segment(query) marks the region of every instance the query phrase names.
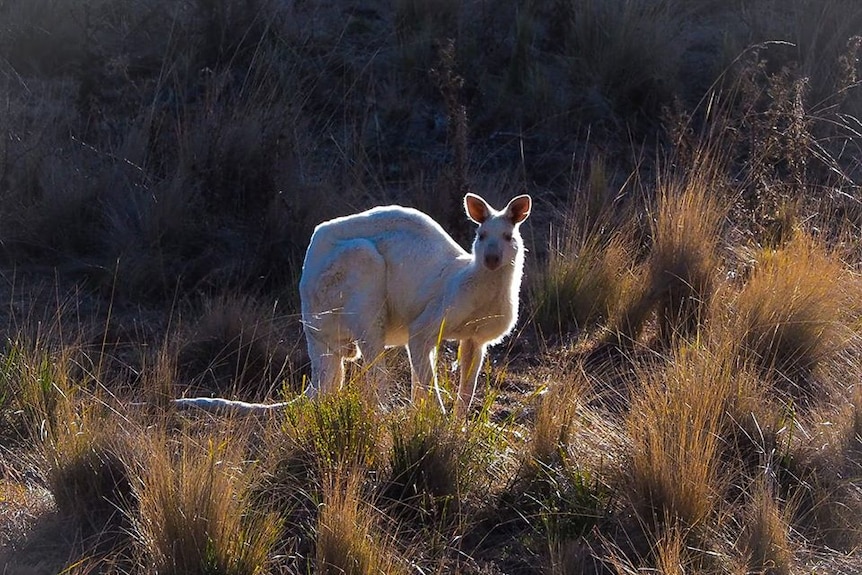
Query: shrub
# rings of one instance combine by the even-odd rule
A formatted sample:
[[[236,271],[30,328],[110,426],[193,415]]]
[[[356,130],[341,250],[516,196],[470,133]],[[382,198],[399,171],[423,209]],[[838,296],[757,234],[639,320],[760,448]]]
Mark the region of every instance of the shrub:
[[[748,36],[743,40],[748,44],[775,40],[787,42],[770,47],[765,58],[773,70],[783,67],[793,70],[800,78],[804,78],[813,90],[807,102],[820,109],[825,110],[849,96],[859,105],[860,93],[854,89],[855,61],[853,44],[862,23],[862,10],[853,0],[841,0],[824,4],[801,0],[793,0],[785,3],[764,5],[762,9],[755,12],[747,30]]]

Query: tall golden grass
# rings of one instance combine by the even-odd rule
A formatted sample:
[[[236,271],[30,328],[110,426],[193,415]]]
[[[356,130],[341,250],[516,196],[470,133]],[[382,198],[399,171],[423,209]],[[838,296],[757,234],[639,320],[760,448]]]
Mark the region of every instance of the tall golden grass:
[[[378,518],[379,513],[373,505],[363,499],[361,475],[348,471],[342,476],[332,478],[332,483],[323,487],[323,499],[318,517],[315,557],[316,572],[321,574],[370,575],[384,573],[396,575],[409,572],[409,566],[405,563],[393,544],[394,536],[385,534]]]
[[[725,357],[717,356],[696,346],[683,345],[666,363],[646,367],[642,377],[643,386],[633,397],[630,411],[627,416],[627,430],[633,447],[628,473],[630,484],[628,490],[634,507],[646,522],[659,524],[670,518],[689,528],[702,527],[715,517],[727,480],[721,468],[722,441],[728,404],[734,399],[735,390],[733,369]]]
[[[252,472],[242,454],[244,447],[241,435],[233,434],[221,438],[211,437],[200,443],[187,436],[173,441],[161,430],[144,437],[132,455],[136,478],[133,484],[138,507],[132,516],[135,535],[139,540],[143,560],[150,564],[156,573],[201,573],[250,574],[266,572],[280,531],[279,519],[273,514],[258,512],[250,505]]]
[[[734,316],[730,323],[732,333],[741,334],[741,353],[765,371],[776,370],[779,380],[794,384],[789,391],[795,396],[806,397],[817,390],[805,389],[816,368],[832,354],[838,354],[848,344],[852,334],[847,325],[858,307],[858,294],[843,262],[819,241],[800,231],[793,240],[779,249],[765,249],[755,261],[751,276],[733,303]]]
[[[862,535],[862,439],[859,156],[859,8],[853,0],[744,3],[660,0],[342,3],[239,0],[79,2],[0,2],[0,82],[4,89],[0,173],[0,572],[14,574],[107,572],[241,574],[267,573],[785,573],[814,570],[811,557],[852,563]],[[315,401],[295,397],[307,373],[295,285],[309,234],[320,221],[386,201],[424,207],[457,235],[455,196],[469,188],[529,187],[537,206],[524,235],[530,250],[520,330],[488,364],[493,389],[480,409],[460,419],[427,405],[370,402],[357,376],[338,392]],[[297,399],[280,411],[239,419],[175,410],[170,399],[191,390],[227,392],[231,397]],[[391,370],[391,388],[406,389],[407,369]],[[441,365],[456,353],[441,345]]]

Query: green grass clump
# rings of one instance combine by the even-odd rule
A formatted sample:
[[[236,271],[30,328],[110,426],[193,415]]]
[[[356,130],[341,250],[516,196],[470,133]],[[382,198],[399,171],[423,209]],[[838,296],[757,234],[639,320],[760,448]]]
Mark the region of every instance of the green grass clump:
[[[97,533],[110,523],[119,523],[123,511],[133,505],[129,474],[124,463],[126,434],[122,428],[128,421],[119,420],[104,399],[96,395],[85,386],[90,377],[81,367],[87,357],[77,345],[59,346],[55,349],[37,338],[35,342],[25,343],[25,338],[10,341],[2,354],[0,366],[0,387],[8,404],[1,406],[4,414],[11,413],[13,440],[24,441],[36,447],[36,459],[59,512],[72,521],[83,533]]]
[[[40,343],[30,344],[20,340],[10,340],[0,358],[0,404],[13,420],[6,422],[13,427],[12,431],[21,436],[36,439],[42,438],[48,430],[52,429],[65,394],[73,392],[74,385],[67,370],[71,368],[70,357],[61,358],[55,357]]]
[[[283,431],[285,438],[313,473],[321,473],[324,477],[330,473],[338,473],[342,470],[356,467],[373,469],[379,457],[379,443],[382,430],[380,419],[373,406],[369,403],[355,384],[351,382],[339,390],[313,401],[302,398],[287,408]]]
[[[627,289],[625,272],[632,266],[631,247],[621,233],[615,233],[608,238],[603,238],[601,232],[589,231],[579,234],[576,230],[567,227],[556,240],[552,241],[545,266],[535,277],[531,284],[531,297],[534,302],[534,321],[544,334],[564,333],[586,329],[614,315]]]
[[[397,505],[402,511],[427,516],[437,516],[448,511],[457,510],[462,492],[471,479],[465,465],[466,445],[471,439],[461,429],[461,424],[450,419],[437,408],[432,400],[421,402],[390,423],[391,446],[388,459],[387,480],[382,496]]]

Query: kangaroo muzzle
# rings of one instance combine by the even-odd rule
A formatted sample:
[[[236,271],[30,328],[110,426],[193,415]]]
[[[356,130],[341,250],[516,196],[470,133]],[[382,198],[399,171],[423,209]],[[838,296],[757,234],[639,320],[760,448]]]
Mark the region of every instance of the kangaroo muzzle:
[[[501,254],[495,251],[495,252],[486,253],[484,257],[484,266],[490,270],[494,270],[500,267],[502,260]]]

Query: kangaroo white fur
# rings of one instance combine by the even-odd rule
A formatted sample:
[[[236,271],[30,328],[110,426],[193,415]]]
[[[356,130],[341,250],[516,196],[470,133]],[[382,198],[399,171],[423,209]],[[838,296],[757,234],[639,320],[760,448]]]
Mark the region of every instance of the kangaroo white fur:
[[[465,411],[472,400],[487,347],[501,341],[516,324],[525,250],[518,228],[531,211],[531,197],[525,194],[512,199],[503,211],[497,211],[478,195],[468,193],[463,200],[467,216],[478,225],[471,253],[466,252],[429,216],[414,209],[398,206],[384,206],[324,222],[316,227],[305,257],[300,284],[302,315],[312,368],[311,384],[307,392],[310,396],[335,390],[343,383],[345,359],[354,360],[362,355],[370,365],[376,387],[383,383],[379,358],[385,347],[407,346],[412,375],[412,393],[414,400],[433,386],[443,408],[436,376],[436,352],[440,339],[459,341],[460,384],[454,410]]]

